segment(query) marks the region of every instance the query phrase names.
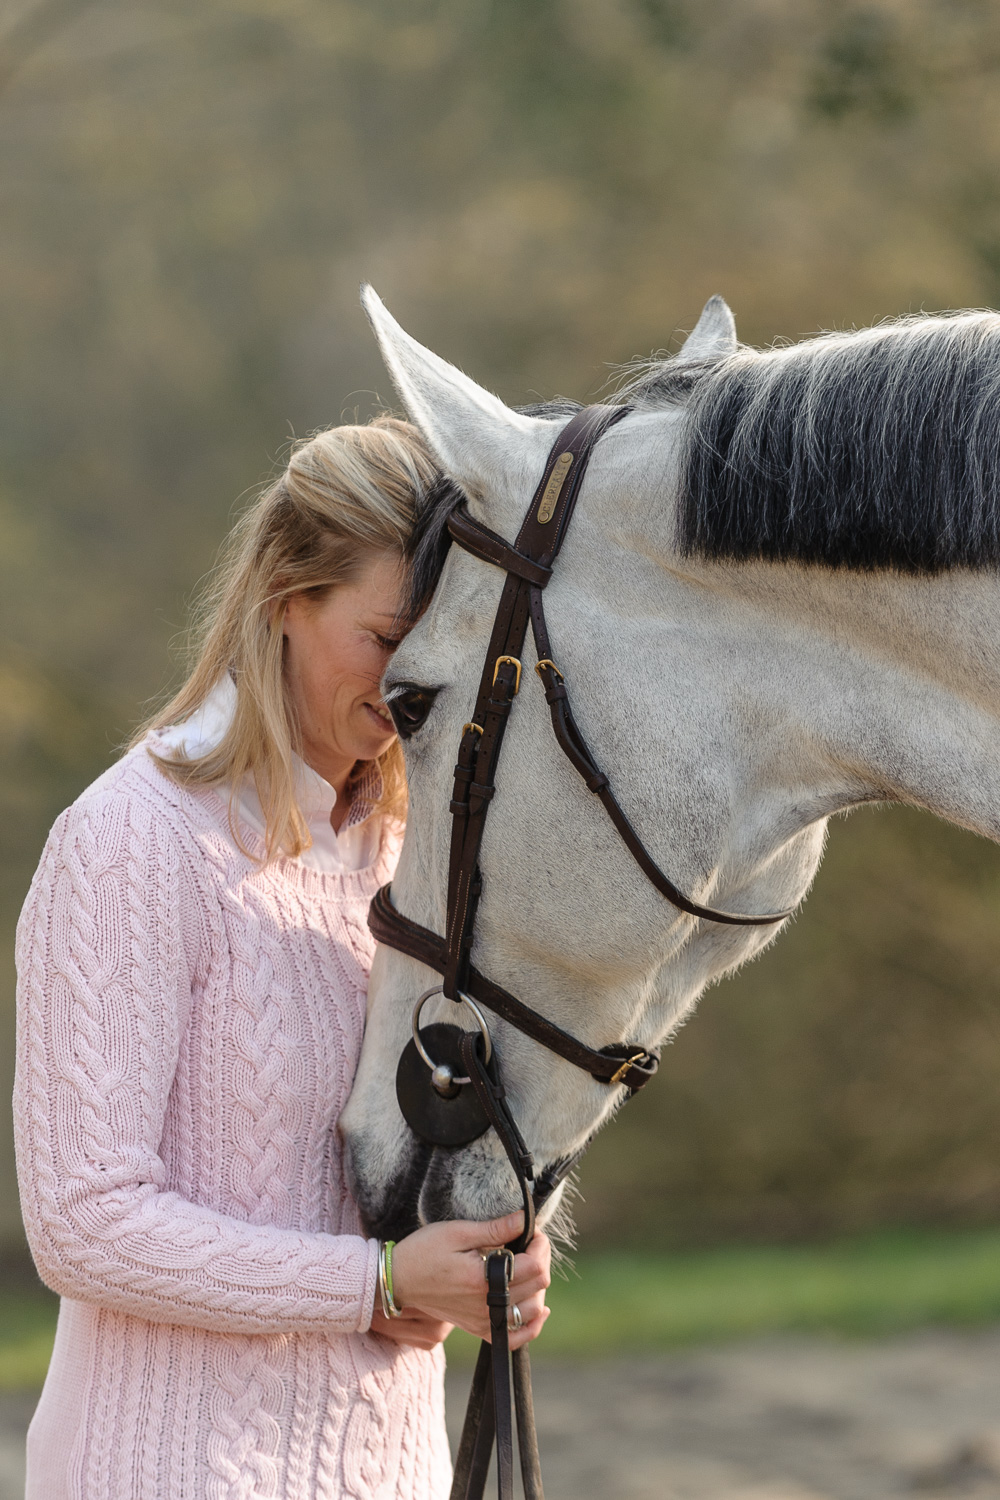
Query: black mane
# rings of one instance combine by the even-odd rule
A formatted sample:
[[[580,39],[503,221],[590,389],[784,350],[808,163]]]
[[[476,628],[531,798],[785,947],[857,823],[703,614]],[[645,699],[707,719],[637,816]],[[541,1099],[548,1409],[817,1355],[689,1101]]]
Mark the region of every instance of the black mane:
[[[701,374],[685,403],[690,416],[683,458],[679,540],[684,552],[717,558],[787,560],[837,567],[930,574],[953,567],[992,568],[1000,564],[1000,317],[989,312],[909,319],[850,334],[825,336],[803,344],[767,352],[743,350]]]

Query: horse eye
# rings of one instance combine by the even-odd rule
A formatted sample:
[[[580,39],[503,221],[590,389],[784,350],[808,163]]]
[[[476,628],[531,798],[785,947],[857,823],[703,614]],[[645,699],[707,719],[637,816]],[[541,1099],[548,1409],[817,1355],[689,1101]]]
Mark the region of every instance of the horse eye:
[[[404,740],[409,738],[423,726],[432,708],[438,693],[438,689],[408,684],[404,684],[389,698],[388,707],[400,738]]]

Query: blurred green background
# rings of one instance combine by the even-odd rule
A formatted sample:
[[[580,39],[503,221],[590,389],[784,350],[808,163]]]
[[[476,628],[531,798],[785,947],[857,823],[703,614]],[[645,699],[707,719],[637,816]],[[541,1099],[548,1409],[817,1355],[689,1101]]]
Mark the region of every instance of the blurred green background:
[[[672,346],[716,290],[732,301],[744,340],[764,343],[914,310],[1000,303],[1000,0],[250,0],[2,0],[0,7],[0,772],[1,1094],[8,1099],[13,1013],[12,926],[51,819],[105,764],[174,671],[168,647],[241,497],[269,473],[290,438],[393,399],[356,300],[359,281],[370,278],[411,332],[515,403],[561,393],[581,398],[601,390],[611,363]],[[814,894],[792,931],[756,965],[712,991],[666,1053],[659,1079],[596,1144],[582,1172],[581,1242],[595,1251],[809,1240],[900,1230],[981,1232],[1000,1221],[999,851],[908,809],[838,820]],[[13,1265],[21,1246],[7,1114],[0,1125],[0,1238]],[[964,1238],[981,1278],[997,1247]]]

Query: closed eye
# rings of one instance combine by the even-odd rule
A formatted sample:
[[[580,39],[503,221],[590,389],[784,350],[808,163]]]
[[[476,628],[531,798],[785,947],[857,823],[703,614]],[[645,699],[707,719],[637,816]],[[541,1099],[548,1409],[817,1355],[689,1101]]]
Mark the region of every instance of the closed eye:
[[[406,740],[422,728],[435,702],[440,688],[422,686],[409,683],[402,683],[390,689],[385,695],[385,701],[391,715],[400,738]]]

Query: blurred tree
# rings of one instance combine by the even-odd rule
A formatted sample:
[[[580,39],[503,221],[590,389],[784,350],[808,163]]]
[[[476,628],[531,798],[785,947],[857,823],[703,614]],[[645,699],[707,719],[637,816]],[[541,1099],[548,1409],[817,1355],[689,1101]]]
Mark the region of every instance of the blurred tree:
[[[821,114],[836,120],[852,112],[865,111],[877,121],[896,120],[911,114],[917,105],[912,86],[913,74],[918,70],[902,51],[898,18],[885,11],[866,7],[844,11],[821,42],[806,100]]]

